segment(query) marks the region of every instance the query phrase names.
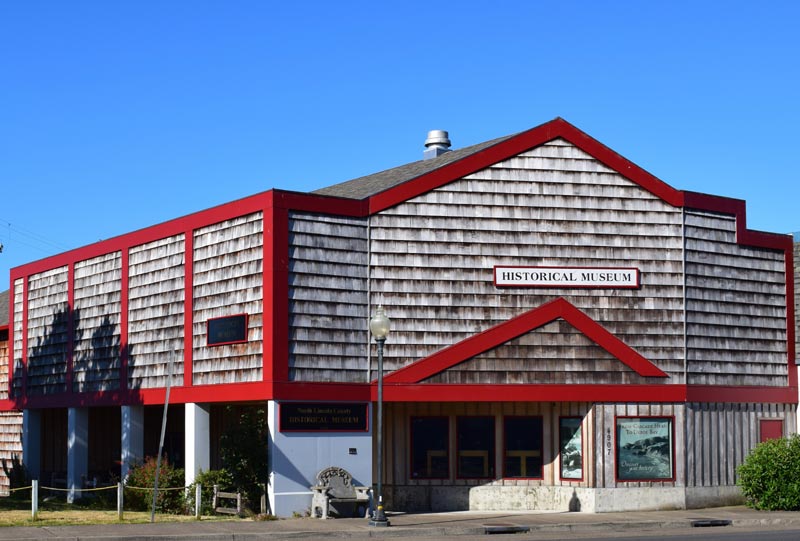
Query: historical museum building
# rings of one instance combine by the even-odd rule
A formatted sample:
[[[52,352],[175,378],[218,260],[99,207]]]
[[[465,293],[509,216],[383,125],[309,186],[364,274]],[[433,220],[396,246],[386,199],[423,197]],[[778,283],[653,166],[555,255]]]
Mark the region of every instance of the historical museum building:
[[[524,132],[453,151],[445,132],[431,132],[423,160],[309,193],[272,190],[15,268],[11,272],[4,370],[3,410],[23,412],[23,460],[34,476],[76,488],[88,478],[123,474],[131,462],[156,452],[163,404],[170,388],[166,451],[172,461],[186,467],[188,480],[215,465],[227,406],[263,406],[269,421],[270,509],[280,516],[309,511],[315,474],[330,465],[347,469],[359,485],[372,485],[380,474],[387,509],[396,511],[567,509],[590,511],[695,507],[737,501],[736,468],[757,441],[795,432],[797,396],[792,237],[747,230],[744,201],[674,189],[560,118]],[[377,354],[367,321],[380,305],[392,321],[383,356],[383,472],[376,471]]]

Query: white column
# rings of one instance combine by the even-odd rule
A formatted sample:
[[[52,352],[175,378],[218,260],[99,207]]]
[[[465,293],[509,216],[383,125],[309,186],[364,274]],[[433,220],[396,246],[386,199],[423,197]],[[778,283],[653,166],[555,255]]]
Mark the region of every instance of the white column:
[[[186,403],[185,408],[185,481],[186,487],[194,482],[196,475],[202,470],[207,472],[210,468],[210,406],[206,404]]]
[[[82,488],[82,481],[88,473],[88,447],[89,425],[89,414],[87,408],[68,408],[68,438],[67,461],[67,486],[68,490],[67,499],[68,503],[73,503],[76,498],[80,498],[81,494],[77,491]]]
[[[27,409],[23,411],[23,422],[22,445],[23,453],[22,460],[24,465],[32,479],[40,480],[41,448],[41,414],[40,410],[33,410]],[[46,480],[48,484],[50,480]]]
[[[120,477],[123,481],[126,479],[131,466],[136,463],[141,462],[144,458],[144,406],[121,406],[121,466]]]

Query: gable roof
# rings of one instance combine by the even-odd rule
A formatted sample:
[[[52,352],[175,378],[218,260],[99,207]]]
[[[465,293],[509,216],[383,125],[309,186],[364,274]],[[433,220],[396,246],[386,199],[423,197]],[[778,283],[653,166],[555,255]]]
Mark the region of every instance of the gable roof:
[[[667,374],[572,304],[563,298],[558,298],[523,314],[470,337],[460,342],[393,372],[383,379],[386,384],[400,384],[419,383],[432,376],[555,320],[562,318],[610,354],[641,376],[667,378]]]
[[[312,194],[355,199],[364,199],[410,180],[429,173],[512,137],[514,135],[509,135],[460,149],[450,151],[431,159],[421,160],[397,167],[340,183],[314,191]]]

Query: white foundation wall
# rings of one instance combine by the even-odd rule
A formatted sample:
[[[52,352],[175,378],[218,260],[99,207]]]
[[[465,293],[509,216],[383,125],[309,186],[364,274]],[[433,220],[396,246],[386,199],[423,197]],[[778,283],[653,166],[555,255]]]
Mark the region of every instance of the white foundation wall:
[[[270,435],[270,480],[268,490],[270,511],[274,516],[285,517],[297,514],[305,516],[310,513],[312,493],[310,487],[314,485],[317,473],[323,469],[333,466],[344,468],[353,476],[353,484],[359,486],[372,486],[372,411],[370,406],[368,425],[371,430],[364,432],[279,432],[279,403],[271,400],[268,404],[268,415]]]

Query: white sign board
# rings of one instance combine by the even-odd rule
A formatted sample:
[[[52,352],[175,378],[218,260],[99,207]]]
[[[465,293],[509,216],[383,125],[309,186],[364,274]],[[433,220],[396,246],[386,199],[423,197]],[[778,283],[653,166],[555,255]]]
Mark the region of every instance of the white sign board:
[[[640,284],[640,274],[638,268],[584,267],[536,267],[494,266],[494,284],[498,287],[537,287],[560,288],[638,288]]]

